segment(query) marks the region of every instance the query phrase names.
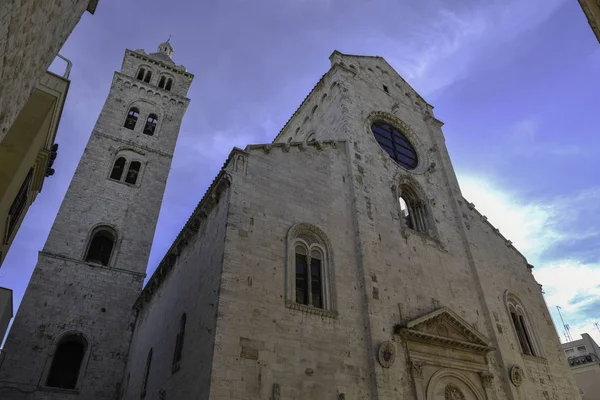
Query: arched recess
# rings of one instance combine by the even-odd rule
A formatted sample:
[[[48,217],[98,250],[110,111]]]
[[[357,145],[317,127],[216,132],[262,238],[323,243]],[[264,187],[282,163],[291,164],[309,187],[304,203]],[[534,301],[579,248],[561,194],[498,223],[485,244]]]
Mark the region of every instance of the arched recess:
[[[447,368],[442,368],[433,374],[427,385],[426,396],[426,400],[487,400],[480,387],[471,381],[466,375],[459,371]],[[458,390],[448,390],[449,386]]]
[[[299,223],[294,225],[288,230],[287,239],[287,253],[285,281],[286,303],[290,306],[333,311],[337,310],[335,291],[334,276],[334,260],[332,247],[326,235],[321,229],[314,225],[306,223]],[[320,271],[320,276],[321,296],[320,303],[311,301],[301,302],[297,292],[298,274],[303,262],[306,263],[308,284],[306,296],[312,289],[314,276],[313,271]],[[313,293],[311,297],[315,298]]]
[[[427,194],[422,188],[420,184],[410,175],[402,175],[394,179],[392,186],[392,190],[403,232],[407,229],[427,234],[437,239],[437,232],[431,206],[429,203]]]
[[[139,113],[136,121],[137,123],[133,130],[136,132],[141,132],[145,128],[147,119],[150,114],[154,114],[157,120],[157,123],[154,132],[153,131],[155,137],[157,132],[159,132],[162,124],[162,118],[163,114],[160,106],[152,100],[144,99],[136,99],[128,104],[125,108],[125,111],[121,122],[121,126],[125,126],[126,120],[128,116],[128,110],[133,108],[137,109]]]
[[[147,162],[145,158],[145,153],[139,150],[127,147],[119,149],[115,155],[108,171],[108,178],[114,181],[118,181],[133,186],[139,187],[144,173]]]
[[[63,389],[79,389],[84,376],[91,352],[91,342],[86,335],[78,331],[67,331],[55,339],[52,346],[49,351],[47,361],[44,368],[41,381],[44,386]]]
[[[106,224],[97,224],[91,231],[86,244],[82,258],[84,261],[106,266],[110,266],[116,254],[119,241],[119,238],[116,229]]]
[[[510,290],[504,291],[504,301],[508,317],[517,345],[523,354],[536,357],[543,357],[542,347],[534,325],[522,301],[519,296]]]

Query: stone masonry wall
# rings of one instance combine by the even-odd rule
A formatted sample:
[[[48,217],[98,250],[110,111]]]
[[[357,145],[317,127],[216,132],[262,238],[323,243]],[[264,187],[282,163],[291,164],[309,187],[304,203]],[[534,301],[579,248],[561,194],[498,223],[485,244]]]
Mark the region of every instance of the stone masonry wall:
[[[0,70],[0,141],[2,141],[8,130],[25,104],[37,84],[58,53],[64,43],[84,13],[88,9],[93,12],[98,0],[60,0],[56,1],[38,0],[3,0],[0,4]]]
[[[275,145],[267,153],[261,149],[248,149],[247,174],[234,175],[230,210],[227,228],[227,241],[220,295],[210,400],[269,399],[275,385],[279,385],[282,399],[334,399],[340,393],[346,393],[347,398],[369,398],[366,346],[362,314],[361,295],[357,274],[345,142],[303,146],[293,143],[286,153],[285,146]],[[326,234],[332,245],[338,317],[323,316],[285,307],[285,269],[287,249],[286,236],[292,225],[303,222],[317,226]]]
[[[148,382],[146,400],[158,399],[159,389],[164,389],[168,398],[179,399],[208,399],[217,312],[217,307],[225,242],[226,226],[229,203],[227,193],[223,193],[219,202],[201,225],[196,236],[191,238],[187,246],[179,255],[176,263],[154,294],[149,302],[145,303],[137,319],[127,367],[124,377],[124,387],[123,400],[139,398],[149,349],[153,348],[153,357]],[[172,366],[176,337],[179,329],[181,314],[186,312],[186,326],[183,353],[179,370],[173,373]]]
[[[69,393],[78,395],[83,399],[113,399],[118,392],[134,321],[132,309],[123,306],[134,303],[143,282],[143,276],[112,269],[98,267],[82,262],[40,253],[39,260],[8,336],[5,348],[6,356],[0,371],[0,398],[8,400],[52,400],[64,399]],[[57,341],[64,334],[70,332],[80,332],[87,338],[91,353],[88,364],[82,367],[82,379],[79,392],[44,389],[44,378],[47,373]]]

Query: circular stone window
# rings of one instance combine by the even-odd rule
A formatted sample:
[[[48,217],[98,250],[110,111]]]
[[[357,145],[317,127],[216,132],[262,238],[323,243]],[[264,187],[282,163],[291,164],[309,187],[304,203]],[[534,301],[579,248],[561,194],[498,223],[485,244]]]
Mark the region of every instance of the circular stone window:
[[[374,122],[371,127],[371,129],[375,138],[383,149],[399,164],[403,167],[410,170],[415,169],[418,164],[418,157],[415,149],[406,137],[401,131],[389,124],[384,122]]]

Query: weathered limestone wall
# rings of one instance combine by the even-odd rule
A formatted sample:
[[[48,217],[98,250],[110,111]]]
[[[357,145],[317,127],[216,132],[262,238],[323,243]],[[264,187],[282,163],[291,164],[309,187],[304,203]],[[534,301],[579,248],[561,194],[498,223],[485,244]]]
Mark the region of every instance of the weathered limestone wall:
[[[228,193],[224,192],[219,202],[200,225],[199,230],[179,255],[176,263],[156,290],[148,303],[144,303],[136,322],[128,363],[124,377],[124,391],[122,399],[140,399],[145,366],[149,350],[154,349],[147,389],[146,400],[158,399],[159,390],[164,389],[168,398],[179,399],[207,399],[211,374],[213,350],[216,328],[217,308],[225,242],[227,216],[229,206]],[[179,370],[173,374],[172,364],[177,334],[179,330],[181,316],[185,311],[187,319],[182,357]]]
[[[516,399],[522,398],[579,399],[579,394],[551,318],[541,292],[541,288],[528,268],[525,258],[513,248],[511,243],[497,232],[475,209],[471,209],[467,202],[462,202],[461,208],[470,244],[493,320],[493,326],[498,338],[497,346],[502,354],[505,369],[518,364],[525,372],[525,380],[519,388],[509,385]],[[522,354],[516,333],[513,327],[505,299],[507,292],[517,296],[525,309],[532,325],[531,334],[542,349],[538,357],[533,357]]]
[[[273,146],[267,154],[260,148],[248,148],[247,175],[234,175],[222,280],[220,295],[210,399],[270,399],[275,384],[280,385],[282,399],[335,399],[338,393],[346,393],[347,398],[369,398],[366,344],[362,317],[361,292],[357,273],[345,142],[322,143],[322,150],[315,145],[303,147],[293,143],[286,153],[283,146]],[[285,307],[285,267],[287,250],[286,235],[292,225],[302,222],[316,225],[327,235],[332,245],[338,317],[322,316]]]
[[[134,319],[132,310],[124,305],[133,304],[143,283],[143,275],[129,273],[125,271],[94,266],[84,262],[42,252],[9,334],[5,347],[6,355],[0,371],[0,397],[4,400],[56,400],[71,396],[83,399],[112,399],[118,392],[123,370],[127,359],[127,352]],[[91,354],[83,369],[80,391],[63,391],[43,388],[56,345],[62,336],[70,332],[80,332],[85,336],[91,349]]]
[[[59,0],[55,1],[39,0],[3,0],[0,4],[0,70],[0,141],[2,141],[8,130],[25,104],[35,87],[86,10],[94,12],[98,0]]]

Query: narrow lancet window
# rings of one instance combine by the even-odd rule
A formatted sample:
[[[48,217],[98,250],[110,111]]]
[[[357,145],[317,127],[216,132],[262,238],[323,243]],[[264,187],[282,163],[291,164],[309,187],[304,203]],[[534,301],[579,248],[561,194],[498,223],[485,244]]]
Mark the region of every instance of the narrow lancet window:
[[[418,198],[414,192],[408,187],[401,187],[399,199],[400,213],[401,218],[406,228],[420,232],[428,232],[428,224],[427,209],[425,203]]]
[[[306,249],[302,246],[297,246],[295,255],[296,259],[295,267],[296,279],[296,302],[300,304],[308,305],[309,303],[307,271],[308,272],[307,258]]]
[[[165,90],[170,91],[172,88],[173,80],[170,78],[169,78],[166,84]]]
[[[139,173],[139,171],[141,166],[141,162],[137,161],[134,161],[130,163],[126,178],[125,177],[125,182],[131,184],[135,184],[137,180]]]
[[[116,161],[113,167],[110,177],[111,179],[120,180],[122,176],[126,161],[127,160],[123,157],[119,157]]]
[[[86,351],[87,343],[84,338],[78,335],[69,335],[61,340],[56,348],[46,382],[46,386],[67,389],[75,389],[84,356]]]
[[[134,107],[133,107],[131,108],[130,108],[124,124],[125,128],[133,130],[135,128],[139,115],[139,109]]]
[[[100,229],[94,233],[90,242],[85,259],[86,262],[90,262],[107,266],[109,263],[114,245],[115,237],[108,229]]]
[[[144,68],[140,68],[137,75],[137,79],[139,80],[143,80],[145,75],[145,70]]]
[[[148,70],[146,73],[145,77],[144,78],[144,82],[149,83],[151,79],[152,75],[152,71]]]
[[[154,133],[156,128],[157,122],[157,115],[155,114],[149,114],[144,128],[143,133],[152,136]]]
[[[161,77],[159,81],[158,87],[162,89],[165,87],[165,83],[166,79],[165,76],[161,76]]]
[[[176,337],[176,341],[172,368],[174,373],[177,369],[178,371],[180,361],[181,361],[184,342],[184,338],[186,322],[186,315],[184,312],[180,321],[180,326],[179,331]]]

